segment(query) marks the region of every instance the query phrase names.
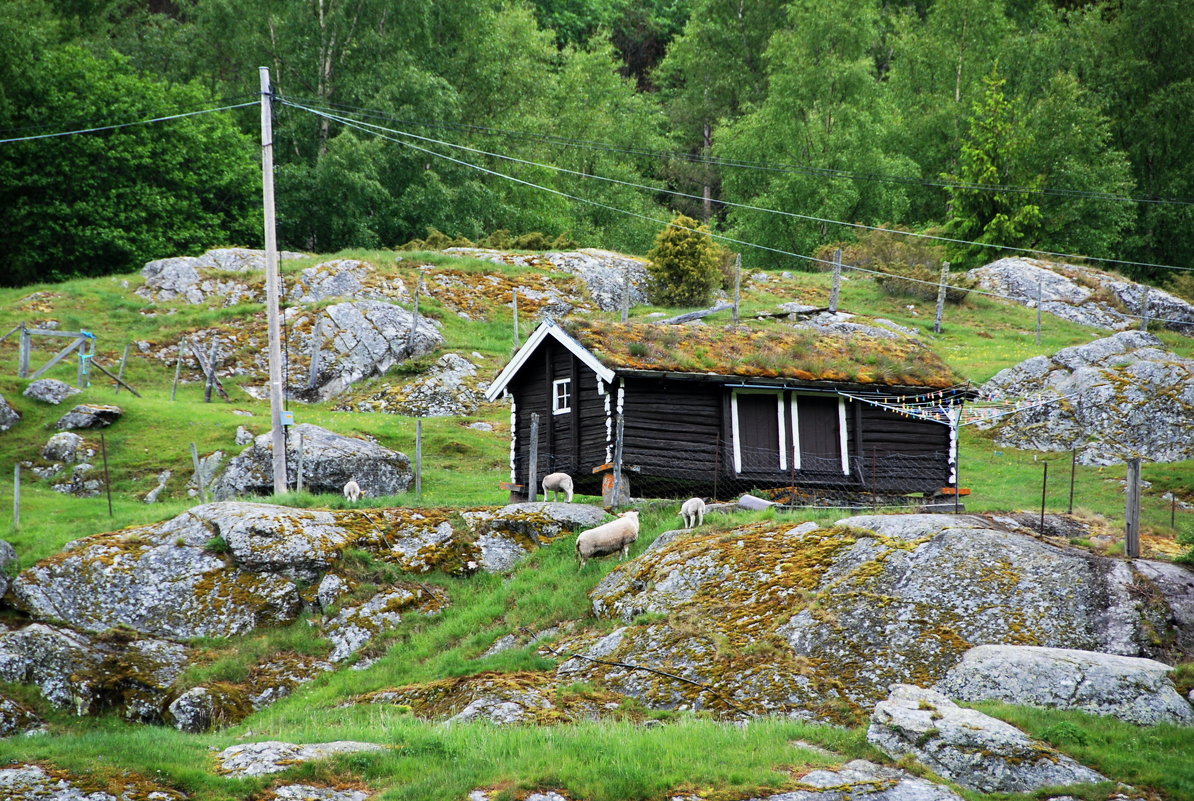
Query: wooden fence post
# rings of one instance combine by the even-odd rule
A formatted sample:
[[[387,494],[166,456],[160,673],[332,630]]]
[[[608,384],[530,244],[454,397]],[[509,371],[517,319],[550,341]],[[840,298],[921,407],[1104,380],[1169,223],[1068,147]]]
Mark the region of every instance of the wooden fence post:
[[[611,496],[611,508],[617,509],[620,505],[622,498],[624,477],[623,473],[624,419],[623,414],[618,414],[616,418],[615,441],[613,472],[613,482]]]
[[[14,491],[13,514],[13,526],[14,530],[19,530],[20,526],[20,518],[21,506],[20,502],[21,486],[21,466],[18,462],[14,468]]]
[[[125,377],[125,371],[131,343],[126,343],[118,371],[118,379],[115,388],[115,394],[119,395],[121,388],[121,384]]]
[[[1148,317],[1150,294],[1150,288],[1146,286],[1143,290],[1142,294],[1140,312],[1140,330],[1147,331],[1149,322]]]
[[[171,393],[171,401],[175,401],[177,388],[179,381],[185,346],[185,341],[179,340],[175,373]]]
[[[934,328],[934,333],[940,334],[942,330],[942,325],[944,308],[947,292],[948,277],[950,269],[950,263],[943,260],[941,268],[939,284],[936,307],[936,312]]]
[[[623,280],[621,302],[621,322],[627,322],[629,310],[630,284],[629,267],[625,266],[623,272]]]
[[[835,250],[833,258],[834,270],[833,286],[830,297],[829,306],[829,312],[834,315],[837,311],[840,298],[842,260],[842,252],[840,248]]]
[[[311,344],[310,367],[309,376],[307,385],[308,389],[314,388],[318,374],[320,357],[321,353],[323,316],[318,318],[312,337]]]
[[[416,456],[415,473],[415,497],[421,499],[422,487],[422,417],[416,418],[416,445],[415,452]]]
[[[528,502],[535,502],[537,498],[537,483],[538,447],[539,413],[530,413],[530,439],[529,444],[527,488]]]
[[[31,340],[29,332],[23,323],[20,328],[19,347],[19,358],[18,377],[22,379],[28,378],[29,374],[29,369],[31,345]]]
[[[1045,532],[1045,523],[1046,497],[1048,477],[1048,462],[1045,462],[1043,472],[1041,509],[1039,527],[1039,533],[1043,536]]]
[[[301,431],[296,433],[297,451],[297,466],[296,489],[296,493],[302,493],[303,489],[304,453],[304,449],[303,436]]]
[[[104,468],[105,486],[109,512],[109,516],[113,517],[113,511],[109,469],[106,451],[106,441],[104,433],[101,430],[101,449]]]
[[[741,254],[736,254],[735,261],[735,284],[734,291],[733,322],[735,326],[739,323],[740,309],[741,266]]]
[[[1141,460],[1137,458],[1129,458],[1127,462],[1127,482],[1125,526],[1126,530],[1125,555],[1130,558],[1138,558],[1140,554],[1140,504]]]
[[[197,486],[201,503],[207,503],[206,491],[202,474],[200,462],[196,444],[193,441],[190,445]]]
[[[1068,507],[1067,514],[1073,514],[1073,508],[1075,485],[1076,465],[1077,453],[1076,448],[1072,450],[1071,470]]]
[[[1036,345],[1041,346],[1042,311],[1043,295],[1043,284],[1039,280],[1037,284],[1036,309]]]
[[[520,345],[519,317],[518,304],[518,291],[516,287],[512,292],[513,320],[513,347],[512,352],[516,352]]]
[[[207,380],[205,386],[204,402],[210,404],[216,376],[216,368],[218,352],[218,339],[213,337],[209,352]]]
[[[418,327],[420,301],[420,297],[423,285],[424,272],[420,269],[418,272],[418,280],[416,286],[411,326],[408,337],[407,348],[407,352],[408,356],[413,356]]]

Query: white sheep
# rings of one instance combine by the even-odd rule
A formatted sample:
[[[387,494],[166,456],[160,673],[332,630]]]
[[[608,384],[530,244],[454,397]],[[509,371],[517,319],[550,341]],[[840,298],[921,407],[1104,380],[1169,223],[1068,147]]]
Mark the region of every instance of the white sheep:
[[[680,510],[680,514],[684,521],[684,528],[688,529],[703,525],[703,521],[706,507],[705,502],[700,497],[694,497],[684,502]]]
[[[630,545],[637,540],[640,526],[638,510],[624,512],[615,520],[582,532],[577,537],[575,548],[580,566],[583,570],[588,559],[620,552],[620,558],[625,559],[628,555]]]
[[[354,480],[349,480],[345,485],[343,489],[343,494],[347,500],[354,503],[362,497],[363,492],[358,483]]]
[[[561,472],[557,472],[546,475],[542,481],[542,488],[545,502],[549,491],[554,493],[553,500],[558,499],[558,496],[561,491],[566,494],[566,501],[570,503],[572,501],[574,489],[572,477],[566,473]]]

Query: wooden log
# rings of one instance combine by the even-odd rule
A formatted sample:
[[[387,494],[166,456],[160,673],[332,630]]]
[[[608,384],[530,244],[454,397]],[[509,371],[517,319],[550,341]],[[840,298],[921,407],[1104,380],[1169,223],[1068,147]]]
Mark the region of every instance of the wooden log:
[[[214,375],[214,370],[210,370],[203,357],[200,346],[196,342],[192,341],[192,351],[201,370],[205,376],[210,376],[216,389],[223,398],[228,401],[231,400],[224,388],[218,377]]]
[[[704,310],[691,312],[664,319],[657,322],[660,324],[681,324],[704,318],[718,312],[728,310],[733,308],[733,303],[719,303],[714,306]]]
[[[139,398],[142,397],[133,387],[105,368],[93,358],[92,358],[90,363],[106,375],[118,382],[122,386],[130,391],[135,396]]]

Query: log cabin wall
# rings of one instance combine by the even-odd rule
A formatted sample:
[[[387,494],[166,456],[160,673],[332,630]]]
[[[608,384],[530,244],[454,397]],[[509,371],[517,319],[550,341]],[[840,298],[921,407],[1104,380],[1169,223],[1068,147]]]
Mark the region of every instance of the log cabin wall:
[[[860,462],[860,472],[868,489],[883,491],[933,491],[949,485],[951,480],[950,453],[951,448],[950,427],[944,424],[905,416],[886,409],[855,401],[850,416],[860,428],[861,435],[855,435],[853,451]]]
[[[723,423],[724,389],[720,384],[691,381],[682,382],[629,377],[626,381],[623,409],[624,429],[624,463],[639,467],[644,475],[681,479],[713,481],[714,473],[722,464],[717,455],[718,442],[724,442]]]

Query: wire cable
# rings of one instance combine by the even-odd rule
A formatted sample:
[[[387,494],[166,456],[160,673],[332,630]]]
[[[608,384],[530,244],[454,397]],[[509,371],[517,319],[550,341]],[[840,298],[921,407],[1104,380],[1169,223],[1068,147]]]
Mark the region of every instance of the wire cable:
[[[980,184],[936,180],[919,177],[857,172],[839,169],[773,162],[731,159],[703,154],[633,148],[595,141],[516,131],[472,124],[406,119],[381,111],[342,104],[321,104],[304,100],[295,100],[306,105],[330,110],[350,111],[360,115],[384,119],[398,124],[476,132],[570,147],[684,161],[694,163],[781,173],[836,177],[856,180],[927,186],[931,188],[956,188],[970,190],[1067,197],[1107,201],[1165,205],[1194,206],[1194,199],[1126,196],[1112,193],[1056,187],[1027,187],[1004,184]]]
[[[4,144],[27,141],[68,136],[120,129],[135,126],[152,124],[205,114],[213,113],[257,105],[259,101],[254,100],[243,103],[153,118],[139,121],[50,133],[10,138],[0,139],[0,144]]]
[[[1062,259],[1096,261],[1100,263],[1194,272],[1194,267],[1188,267],[1087,256],[973,241],[843,221],[740,203],[721,199],[710,199],[719,205],[772,214],[808,221],[871,231],[882,231],[897,235],[951,243],[1046,256]],[[528,160],[423,136],[333,114],[282,99],[284,104],[348,125],[366,126],[360,130],[374,129],[412,138],[417,140],[535,167],[552,170],[582,178],[598,180],[643,190],[696,200],[704,200],[703,196],[598,175]]]
[[[283,104],[338,122],[346,126],[448,161],[491,175],[579,202],[653,222],[659,225],[700,233],[705,233],[714,239],[824,265],[833,265],[833,262],[739,239],[708,231],[701,232],[674,222],[629,210],[541,185],[479,165],[418,145],[406,140],[385,135],[375,130],[378,126],[316,111],[292,102],[281,100]],[[979,289],[967,289],[971,293],[1012,301],[1019,304],[1023,301],[1016,297]],[[1149,322],[1169,322],[1181,325],[1189,325],[1191,321],[1152,317],[1148,317]],[[884,273],[850,265],[842,266],[859,272],[892,277],[891,273]],[[894,276],[902,280],[937,287],[939,283],[903,276]],[[1124,317],[1130,319],[1146,319],[1142,316],[1123,313]],[[550,165],[534,165],[552,169]]]

